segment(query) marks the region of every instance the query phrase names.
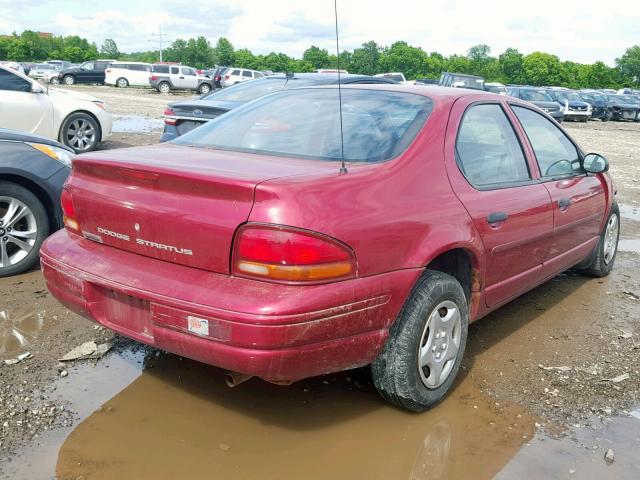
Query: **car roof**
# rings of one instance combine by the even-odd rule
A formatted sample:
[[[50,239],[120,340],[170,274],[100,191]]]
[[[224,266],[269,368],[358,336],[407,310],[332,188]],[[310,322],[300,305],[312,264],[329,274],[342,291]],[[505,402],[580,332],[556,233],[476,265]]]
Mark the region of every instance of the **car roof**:
[[[351,74],[339,74],[301,73],[297,73],[289,76],[283,75],[276,75],[266,76],[265,79],[270,80],[285,79],[285,78],[294,79],[302,79],[313,80],[319,85],[324,85],[337,84],[339,78],[342,84],[356,83],[363,81],[368,81],[374,83],[395,84],[399,83],[389,78],[381,77],[376,77],[367,75]],[[264,79],[259,79],[263,81]]]
[[[44,137],[27,133],[14,130],[0,128],[0,141],[4,140],[7,141],[28,142],[39,143],[58,147],[67,150],[71,151],[69,148],[58,142]]]

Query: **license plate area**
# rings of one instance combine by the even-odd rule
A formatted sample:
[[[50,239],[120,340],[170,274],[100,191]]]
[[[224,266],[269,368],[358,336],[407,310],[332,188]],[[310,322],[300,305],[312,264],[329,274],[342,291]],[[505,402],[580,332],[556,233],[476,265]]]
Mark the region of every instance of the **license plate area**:
[[[102,303],[103,317],[106,323],[110,324],[129,331],[135,334],[153,338],[153,333],[149,301],[144,300],[109,289],[102,289],[102,295],[103,299]]]

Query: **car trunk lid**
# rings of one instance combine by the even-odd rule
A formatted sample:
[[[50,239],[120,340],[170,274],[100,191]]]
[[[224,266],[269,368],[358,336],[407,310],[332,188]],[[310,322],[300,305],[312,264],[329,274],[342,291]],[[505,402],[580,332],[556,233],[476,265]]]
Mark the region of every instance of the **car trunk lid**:
[[[278,177],[318,172],[333,168],[332,162],[307,161],[166,144],[164,145],[93,153],[76,157],[68,186],[72,196],[76,217],[83,235],[88,239],[137,254],[165,261],[222,273],[229,273],[230,253],[235,229],[248,219],[253,205],[255,187],[261,182]]]

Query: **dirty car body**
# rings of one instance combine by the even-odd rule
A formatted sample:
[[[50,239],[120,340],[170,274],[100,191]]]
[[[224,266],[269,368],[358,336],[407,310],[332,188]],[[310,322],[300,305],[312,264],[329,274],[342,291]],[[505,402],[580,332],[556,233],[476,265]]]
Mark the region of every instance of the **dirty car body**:
[[[44,274],[51,293],[72,310],[135,340],[219,367],[276,382],[286,382],[361,366],[389,363],[398,328],[406,328],[406,312],[417,301],[414,294],[433,278],[453,282],[456,291],[429,316],[458,310],[457,346],[455,366],[439,329],[437,339],[447,362],[444,369],[454,377],[464,348],[466,325],[559,273],[594,256],[613,203],[613,187],[607,173],[588,173],[583,169],[584,153],[556,123],[530,104],[504,96],[459,89],[390,85],[343,86],[342,90],[344,146],[340,144],[337,88],[319,87],[281,91],[241,107],[169,144],[88,154],[77,158],[63,196],[67,228],[48,239],[40,253]],[[537,143],[534,150],[522,125],[526,119],[562,138],[562,158],[572,151],[572,162],[558,161],[553,151]],[[431,367],[420,366],[425,392],[447,393],[454,379],[431,383]],[[428,407],[436,397],[419,402],[399,404],[414,411]],[[347,165],[346,173],[340,169],[343,154]],[[423,336],[437,333],[426,327]]]

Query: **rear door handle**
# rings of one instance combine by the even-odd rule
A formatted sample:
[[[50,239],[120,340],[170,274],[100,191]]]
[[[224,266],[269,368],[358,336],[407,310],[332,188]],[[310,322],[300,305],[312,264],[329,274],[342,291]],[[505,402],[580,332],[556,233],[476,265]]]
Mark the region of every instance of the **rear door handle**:
[[[184,77],[182,76],[179,77],[180,79],[184,79]]]
[[[571,199],[567,198],[562,198],[558,200],[558,206],[560,209],[561,210],[566,210],[571,204]]]
[[[493,212],[486,217],[489,224],[494,224],[506,221],[508,217],[508,214],[504,212]]]

